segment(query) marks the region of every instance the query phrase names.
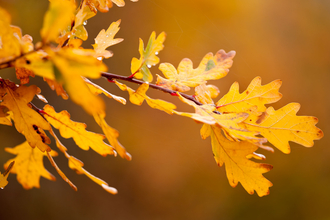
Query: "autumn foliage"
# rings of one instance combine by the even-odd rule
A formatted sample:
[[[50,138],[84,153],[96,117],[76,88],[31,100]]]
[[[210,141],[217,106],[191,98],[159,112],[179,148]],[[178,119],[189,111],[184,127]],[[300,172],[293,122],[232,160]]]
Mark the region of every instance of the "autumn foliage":
[[[107,191],[114,194],[118,191],[86,170],[83,162],[69,154],[69,150],[61,142],[52,129],[57,129],[62,138],[72,138],[78,147],[84,150],[92,150],[103,156],[112,155],[131,160],[131,156],[118,140],[119,133],[106,122],[106,113],[104,101],[99,95],[103,95],[125,105],[126,99],[113,94],[88,79],[108,78],[109,86],[116,86],[121,90],[128,92],[130,102],[140,106],[144,101],[152,108],[160,110],[170,115],[174,114],[190,118],[202,124],[200,134],[203,139],[210,137],[212,149],[216,163],[220,166],[225,165],[226,172],[230,185],[234,187],[240,182],[249,194],[256,192],[259,196],[267,195],[272,183],[262,175],[271,170],[273,165],[255,162],[257,160],[265,160],[265,156],[256,152],[259,148],[274,152],[273,147],[265,145],[267,142],[284,153],[290,153],[290,142],[294,142],[306,147],[312,147],[315,141],[323,137],[322,131],[316,127],[317,118],[310,116],[297,116],[300,107],[299,103],[291,103],[277,110],[267,105],[278,101],[283,95],[278,91],[282,83],[280,79],[262,86],[260,77],[254,78],[246,90],[240,93],[238,82],[233,83],[228,93],[214,101],[220,93],[217,87],[207,81],[221,79],[227,75],[233,63],[234,51],[227,52],[223,50],[206,54],[196,69],[190,59],[184,58],[177,67],[169,63],[160,63],[159,68],[163,75],[157,75],[156,84],[152,83],[155,76],[149,68],[159,64],[158,54],[164,47],[166,33],[152,33],[147,43],[140,39],[138,49],[140,56],[131,58],[131,72],[127,77],[107,72],[107,66],[101,61],[114,56],[107,48],[124,40],[115,36],[120,28],[120,20],[111,23],[107,30],[100,31],[91,50],[81,47],[83,41],[87,40],[88,34],[84,24],[99,12],[106,12],[115,4],[121,7],[126,3],[122,0],[82,0],[79,4],[74,0],[51,0],[40,33],[43,41],[33,44],[31,35],[23,35],[20,28],[12,25],[10,15],[0,7],[0,69],[14,67],[20,85],[0,77],[0,123],[9,126],[13,123],[17,131],[25,136],[25,142],[13,148],[4,148],[7,152],[16,156],[5,163],[5,173],[0,175],[0,187],[6,187],[9,172],[16,173],[18,182],[26,189],[39,188],[39,180],[41,176],[50,180],[55,180],[54,176],[43,167],[43,156],[47,157],[52,165],[59,174],[73,189],[77,189],[56,164],[54,158],[58,153],[49,146],[53,140],[58,149],[68,160],[68,166],[79,174],[84,174]],[[86,130],[86,124],[72,121],[68,111],[56,111],[41,94],[41,90],[35,85],[29,85],[29,77],[40,76],[63,99],[71,99],[93,117],[104,133],[100,134]],[[196,112],[184,112],[177,110],[175,105],[167,101],[151,98],[146,94],[150,88],[160,90],[194,108]],[[35,97],[46,103],[43,107],[37,107],[32,102]],[[139,85],[133,89],[126,85],[125,81]],[[193,95],[187,94],[191,89],[195,89]]]

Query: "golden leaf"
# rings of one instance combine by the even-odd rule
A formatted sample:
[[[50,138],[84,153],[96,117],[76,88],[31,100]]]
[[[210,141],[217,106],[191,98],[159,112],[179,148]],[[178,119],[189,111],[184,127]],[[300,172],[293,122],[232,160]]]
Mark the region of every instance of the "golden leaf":
[[[41,36],[44,43],[48,43],[52,41],[55,42],[57,38],[64,29],[71,25],[71,22],[74,17],[74,11],[76,7],[74,3],[70,1],[64,0],[51,0],[49,8],[45,15],[42,29],[41,30]]]
[[[17,155],[15,158],[8,161],[6,163],[4,166],[7,168],[13,160],[15,161],[15,165],[10,172],[17,174],[17,179],[20,184],[26,189],[30,189],[34,187],[40,188],[40,184],[39,181],[41,176],[47,179],[54,181],[56,178],[44,168],[43,161],[43,157],[46,156],[46,152],[42,153],[39,149],[31,148],[30,144],[26,141],[19,145],[14,148],[5,148],[6,151],[12,154]],[[57,153],[54,151],[51,151],[50,154],[56,157]]]
[[[212,150],[216,161],[219,166],[225,165],[227,177],[231,186],[234,187],[240,182],[244,188],[249,194],[253,194],[255,190],[259,197],[264,196],[269,194],[269,188],[273,184],[261,174],[268,172],[272,169],[272,165],[266,164],[256,163],[246,158],[255,152],[259,147],[247,141],[242,141],[238,142],[230,141],[224,137],[221,133],[221,128],[217,125],[211,126],[205,125],[211,127],[203,130],[205,133],[205,130],[211,130],[211,134]]]
[[[20,55],[21,51],[21,49],[20,40],[14,35],[14,31],[10,25],[11,19],[9,14],[5,10],[0,7],[0,18],[1,16],[0,23],[0,63],[5,62],[10,60]]]
[[[87,124],[75,122],[70,119],[70,115],[66,110],[59,112],[61,113],[56,113],[53,107],[49,105],[46,105],[43,110],[43,114],[47,121],[54,127],[59,130],[62,137],[67,138],[72,138],[79,147],[84,150],[89,150],[90,147],[96,152],[103,156],[109,155],[113,155],[114,151],[112,147],[102,141],[105,137],[104,135],[91,132],[85,130]]]
[[[222,113],[227,112],[244,112],[248,111],[252,107],[257,106],[257,111],[262,112],[266,110],[265,104],[273,103],[279,100],[283,96],[278,91],[282,83],[281,80],[276,80],[266,85],[261,86],[261,78],[256,76],[252,81],[248,87],[243,93],[239,94],[239,86],[237,82],[232,85],[228,93],[221,98],[216,104],[217,106],[217,110]]]
[[[312,147],[314,144],[313,140],[320,140],[323,136],[323,132],[318,128],[314,125],[319,121],[316,117],[308,116],[297,116],[296,114],[300,108],[300,104],[296,103],[291,103],[276,111],[270,106],[262,116],[262,120],[260,120],[260,116],[252,115],[244,121],[248,130],[260,132],[261,135],[263,136],[278,149],[285,153],[290,153],[290,146],[288,142],[291,141],[302,145],[306,147]]]
[[[122,38],[118,38],[114,39],[115,33],[116,35],[119,30],[119,25],[121,21],[121,20],[116,21],[118,22],[112,22],[106,32],[104,29],[101,30],[95,39],[95,44],[92,45],[95,51],[96,52],[95,57],[99,59],[112,57],[112,52],[106,50],[106,48],[119,43],[123,41],[123,39]]]
[[[223,50],[220,50],[214,55],[211,53],[206,54],[197,68],[193,70],[193,64],[191,60],[187,58],[183,59],[180,63],[177,70],[175,68],[172,64],[168,63],[164,63],[160,64],[159,68],[167,79],[164,78],[158,75],[157,84],[162,87],[181,92],[189,91],[191,89],[188,87],[195,87],[199,85],[204,84],[209,80],[213,80],[222,78],[227,75],[229,69],[232,65],[233,61],[232,60],[235,55],[235,51],[231,51],[227,53]]]
[[[145,49],[144,48],[144,44],[142,39],[139,40],[139,47],[140,59],[138,59],[134,57],[131,62],[131,72],[134,76],[135,78],[142,79],[147,82],[151,82],[153,78],[152,75],[149,70],[150,67],[155,65],[159,63],[159,59],[156,55],[164,48],[163,41],[164,43],[166,35],[163,31],[156,39],[156,33],[152,32],[147,45]]]
[[[15,84],[5,80],[1,80],[0,85],[0,92],[3,97],[3,101],[1,103],[2,106],[6,106],[13,114],[13,119],[15,123],[15,127],[17,131],[23,134],[30,145],[33,149],[36,145],[41,151],[50,151],[51,149],[44,143],[50,143],[49,138],[44,134],[43,130],[50,130],[50,126],[48,122],[40,115],[29,107],[28,104],[33,98],[38,91],[38,87],[34,85],[28,87],[22,86],[17,88]]]

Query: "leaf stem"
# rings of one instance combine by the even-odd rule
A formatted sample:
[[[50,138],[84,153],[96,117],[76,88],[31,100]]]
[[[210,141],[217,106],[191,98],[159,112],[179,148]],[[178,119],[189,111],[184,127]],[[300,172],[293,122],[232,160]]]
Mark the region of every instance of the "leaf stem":
[[[101,72],[101,75],[106,78],[111,82],[112,81],[115,79],[121,80],[137,84],[141,85],[142,84],[146,83],[146,82],[135,79],[130,76],[124,76],[111,73],[103,72]],[[163,92],[168,93],[174,96],[177,96],[177,92],[178,93],[185,98],[192,101],[198,105],[203,105],[203,104],[196,100],[194,96],[183,93],[158,86],[159,85],[149,83],[149,87],[153,88],[154,89],[159,90]]]

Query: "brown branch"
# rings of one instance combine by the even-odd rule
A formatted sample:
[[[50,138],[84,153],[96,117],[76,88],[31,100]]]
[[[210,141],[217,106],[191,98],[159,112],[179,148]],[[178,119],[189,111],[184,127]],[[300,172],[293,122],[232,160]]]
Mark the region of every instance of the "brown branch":
[[[195,96],[188,95],[184,93],[175,91],[176,90],[172,90],[158,86],[159,85],[149,83],[149,87],[159,90],[163,92],[168,93],[174,96],[177,96],[177,92],[178,93],[185,98],[192,101],[198,105],[204,105],[198,101],[193,97]],[[102,72],[101,75],[106,78],[110,81],[117,79],[141,85],[141,84],[146,83],[146,82],[135,79],[129,76],[128,77],[114,74],[112,73]]]

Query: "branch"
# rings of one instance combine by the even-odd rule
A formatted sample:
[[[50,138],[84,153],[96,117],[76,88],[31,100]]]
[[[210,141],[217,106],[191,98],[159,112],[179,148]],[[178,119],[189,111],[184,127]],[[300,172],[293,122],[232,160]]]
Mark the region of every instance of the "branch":
[[[198,101],[194,98],[194,96],[183,93],[173,90],[168,89],[158,86],[159,85],[149,83],[149,87],[168,93],[174,96],[177,96],[177,92],[178,93],[185,98],[192,101],[198,105],[204,105]],[[117,79],[141,85],[147,82],[142,81],[132,78],[129,75],[128,77],[114,74],[113,73],[101,72],[101,75],[106,78],[111,82],[112,81],[115,79]]]

